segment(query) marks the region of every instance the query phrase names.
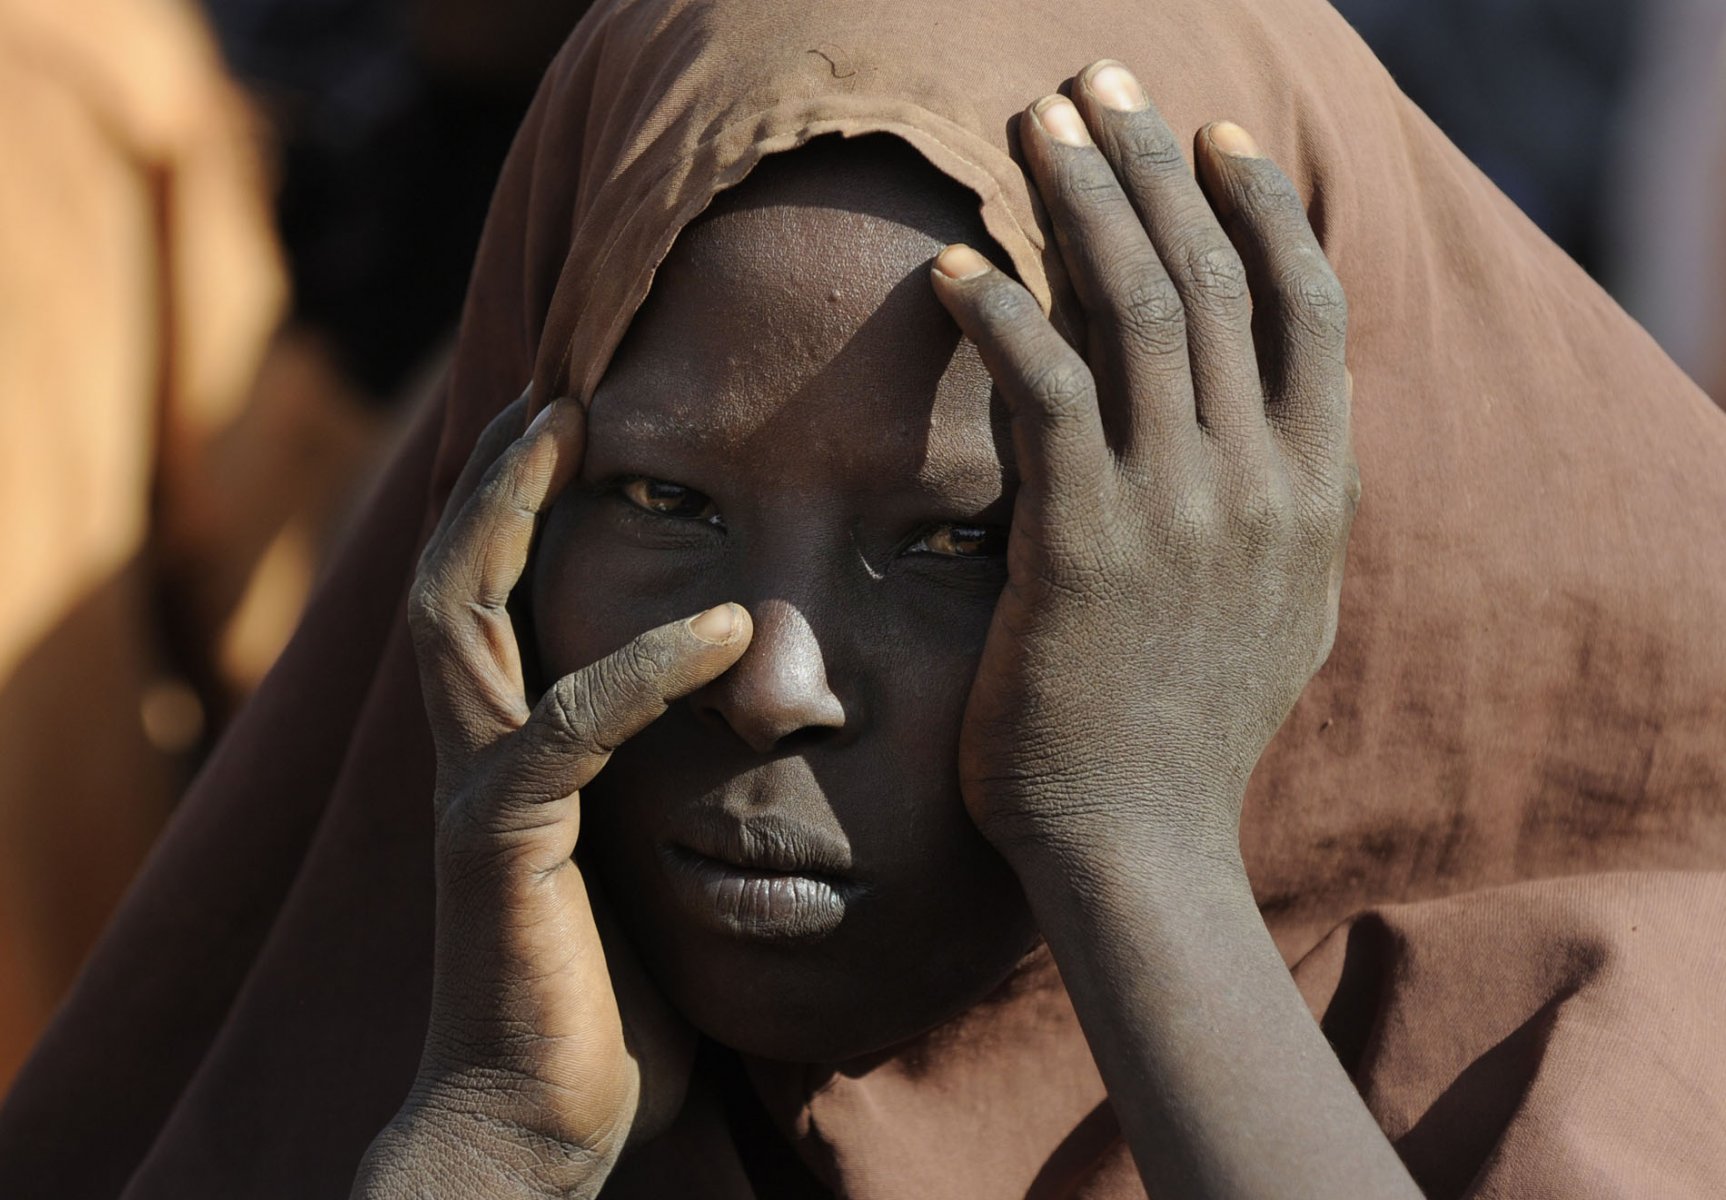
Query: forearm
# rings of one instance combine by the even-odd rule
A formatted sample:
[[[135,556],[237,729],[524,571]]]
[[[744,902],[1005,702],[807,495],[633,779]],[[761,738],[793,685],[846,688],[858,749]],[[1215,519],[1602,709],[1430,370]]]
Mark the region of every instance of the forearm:
[[[1147,1188],[1152,1194],[1206,1197],[1419,1197],[1419,1192],[1367,1109],[1305,1006],[1256,908],[1239,857],[1230,846],[1209,854],[1116,838],[1097,854],[1030,855],[1032,861],[1016,863],[1044,935],[1050,944]]]

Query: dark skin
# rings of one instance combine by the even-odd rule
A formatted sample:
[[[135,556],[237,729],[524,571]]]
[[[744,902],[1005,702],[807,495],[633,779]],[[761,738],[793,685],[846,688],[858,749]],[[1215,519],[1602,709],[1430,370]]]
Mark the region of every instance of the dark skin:
[[[674,1007],[710,1037],[749,1053],[791,1061],[835,1061],[889,1046],[964,1010],[997,986],[1037,938],[1016,877],[964,812],[955,750],[967,698],[1003,582],[1013,474],[996,449],[1008,440],[1004,411],[991,421],[991,381],[974,346],[962,340],[927,283],[928,262],[945,244],[983,236],[974,203],[896,140],[870,145],[825,144],[768,163],[681,240],[592,404],[583,469],[546,521],[532,590],[541,661],[553,678],[606,656],[646,628],[733,598],[752,616],[751,647],[734,666],[622,746],[584,796],[585,846],[631,942]],[[692,918],[668,884],[663,846],[709,815],[795,843],[830,838],[847,884],[861,892],[826,936],[743,937]]]
[[[364,1163],[355,1195],[595,1195],[626,1145],[657,1133],[676,1109],[689,1042],[645,976],[700,1030],[750,1052],[822,1059],[881,1046],[931,1027],[999,983],[1037,933],[1050,944],[1149,1192],[1199,1196],[1419,1195],[1301,1002],[1254,906],[1238,851],[1240,804],[1250,770],[1329,648],[1358,481],[1350,452],[1343,299],[1291,185],[1234,125],[1201,130],[1191,176],[1169,131],[1122,68],[1100,63],[1026,112],[1020,139],[1087,317],[1083,356],[1065,343],[1023,288],[963,243],[936,255],[929,295],[897,284],[949,232],[922,192],[846,178],[865,203],[820,207],[833,172],[782,176],[681,244],[592,408],[557,400],[523,437],[509,412],[489,432],[423,562],[411,612],[438,752],[438,942],[432,1020],[419,1081]],[[544,524],[532,599],[548,693],[530,708],[507,604]],[[630,934],[601,941],[578,832]],[[736,831],[764,811],[795,833],[768,853]],[[985,529],[1010,505],[1004,555]]]

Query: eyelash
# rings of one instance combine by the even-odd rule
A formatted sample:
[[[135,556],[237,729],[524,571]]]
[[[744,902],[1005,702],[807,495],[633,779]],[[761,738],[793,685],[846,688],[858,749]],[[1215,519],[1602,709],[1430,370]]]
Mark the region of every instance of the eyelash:
[[[723,520],[710,499],[703,494],[680,485],[650,477],[637,475],[622,477],[612,481],[606,486],[606,490],[613,493],[639,513],[671,520],[708,525],[723,531],[725,527]],[[679,499],[697,498],[704,502],[704,513],[691,516],[680,516],[672,512],[653,508],[629,493],[639,485],[675,489],[682,494]],[[704,515],[706,510],[712,510],[710,515]]]
[[[707,525],[723,532],[727,526],[709,498],[696,490],[651,477],[635,475],[621,477],[606,483],[604,490],[621,500],[634,515],[647,519],[658,518],[665,520]],[[1005,530],[998,526],[947,522],[926,526],[900,548],[898,553],[924,555],[948,559],[985,560],[1004,554]],[[704,509],[713,509],[710,515],[680,516],[668,511],[653,508],[632,496],[631,491],[641,485],[678,489],[682,500],[698,499],[704,502]],[[975,554],[957,554],[931,548],[928,542],[944,533],[949,540],[971,540],[980,542],[989,547],[988,551]]]
[[[1001,556],[1005,550],[1005,530],[995,526],[944,523],[926,527],[901,553],[927,554],[938,557],[959,559],[986,560]],[[989,548],[977,554],[957,554],[929,548],[928,541],[945,532],[953,540],[977,540]]]

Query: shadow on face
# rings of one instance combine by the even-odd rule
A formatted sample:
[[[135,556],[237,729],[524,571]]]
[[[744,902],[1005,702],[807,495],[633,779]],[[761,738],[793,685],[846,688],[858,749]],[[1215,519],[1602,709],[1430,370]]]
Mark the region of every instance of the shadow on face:
[[[1014,485],[1003,417],[980,359],[936,302],[926,272],[940,246],[959,239],[992,250],[972,197],[892,138],[823,141],[767,161],[680,237],[594,399],[583,475],[557,503],[543,534],[531,588],[537,651],[548,678],[593,662],[652,626],[734,599],[753,614],[755,639],[736,666],[621,748],[585,795],[581,854],[670,1001],[712,1038],[754,1055],[827,1062],[875,1050],[935,1026],[995,988],[1035,940],[1016,879],[969,823],[957,787],[956,743],[969,687],[1006,571],[1002,551]]]

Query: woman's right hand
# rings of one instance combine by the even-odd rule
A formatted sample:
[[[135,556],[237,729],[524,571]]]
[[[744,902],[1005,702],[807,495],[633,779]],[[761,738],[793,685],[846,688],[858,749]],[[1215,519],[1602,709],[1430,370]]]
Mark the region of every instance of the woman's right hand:
[[[618,745],[654,720],[671,702],[712,680],[738,660],[752,636],[748,612],[734,603],[649,631],[609,656],[558,681],[531,707],[507,602],[525,566],[538,518],[577,471],[583,447],[585,414],[574,400],[554,400],[522,434],[526,396],[494,419],[481,439],[422,557],[410,598],[409,618],[436,754],[436,942],[430,1023],[418,1076],[399,1114],[371,1145],[354,1188],[355,1197],[595,1195],[626,1143],[664,1126],[680,1102],[679,1042],[684,1080],[692,1042],[616,940],[603,947],[587,887],[572,856],[580,826],[579,793]]]

